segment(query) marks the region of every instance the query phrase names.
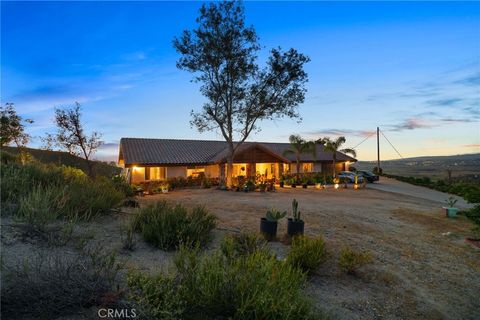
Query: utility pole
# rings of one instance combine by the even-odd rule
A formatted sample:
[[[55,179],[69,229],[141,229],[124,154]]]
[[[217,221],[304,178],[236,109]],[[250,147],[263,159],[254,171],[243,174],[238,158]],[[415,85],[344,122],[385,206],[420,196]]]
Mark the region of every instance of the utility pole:
[[[377,127],[377,174],[380,175],[380,153],[379,136],[379,127]]]

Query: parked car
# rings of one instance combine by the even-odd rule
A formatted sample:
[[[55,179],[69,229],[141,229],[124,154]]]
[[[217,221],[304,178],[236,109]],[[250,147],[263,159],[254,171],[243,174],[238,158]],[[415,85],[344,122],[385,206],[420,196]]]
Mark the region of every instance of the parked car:
[[[355,178],[357,175],[357,183],[362,183],[364,179],[362,175],[358,175],[353,172],[349,171],[340,171],[337,176],[342,181],[346,180],[351,183],[355,183]]]
[[[379,176],[369,171],[365,171],[361,170],[363,171],[357,171],[358,176],[359,175],[362,175],[367,181],[372,183],[379,180]]]

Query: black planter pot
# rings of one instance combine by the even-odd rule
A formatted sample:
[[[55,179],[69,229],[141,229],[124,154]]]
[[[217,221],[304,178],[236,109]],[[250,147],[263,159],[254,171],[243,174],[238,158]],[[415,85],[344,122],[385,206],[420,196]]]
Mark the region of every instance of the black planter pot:
[[[304,222],[303,220],[297,221],[295,221],[291,218],[288,219],[287,232],[289,236],[293,236],[304,233]]]
[[[270,221],[265,218],[261,218],[260,228],[260,232],[264,235],[267,240],[273,240],[276,238],[277,230],[277,225],[278,225],[277,221]]]
[[[284,187],[284,182],[282,181],[281,180],[279,184],[281,189],[282,188]]]
[[[296,184],[292,184],[291,186],[292,188],[296,188]]]
[[[302,187],[306,189],[307,188],[307,184],[303,184]]]

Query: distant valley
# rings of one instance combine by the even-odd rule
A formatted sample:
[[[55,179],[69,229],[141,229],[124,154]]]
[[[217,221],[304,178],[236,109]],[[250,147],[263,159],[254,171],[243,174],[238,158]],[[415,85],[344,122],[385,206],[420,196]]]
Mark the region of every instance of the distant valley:
[[[448,156],[426,156],[393,160],[381,161],[381,167],[384,173],[405,176],[427,176],[436,179],[443,179],[448,178],[449,170],[452,177],[459,177],[472,176],[480,179],[480,152],[473,154],[468,154]],[[376,161],[359,161],[353,165],[360,170],[371,170],[378,165]]]

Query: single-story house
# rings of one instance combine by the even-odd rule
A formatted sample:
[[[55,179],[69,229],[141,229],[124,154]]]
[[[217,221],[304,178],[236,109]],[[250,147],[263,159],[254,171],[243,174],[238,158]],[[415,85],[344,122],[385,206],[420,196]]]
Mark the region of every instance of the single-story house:
[[[226,141],[161,139],[130,138],[121,138],[120,143],[118,164],[126,169],[131,183],[136,183],[151,180],[162,180],[174,177],[186,177],[203,173],[208,177],[224,178],[226,170],[227,154],[228,150]],[[245,142],[237,150],[234,158],[233,177],[240,176],[253,177],[261,175],[268,179],[280,177],[284,173],[296,173],[296,160],[294,155],[283,153],[291,147],[290,143]],[[324,151],[322,144],[317,144],[316,155],[306,153],[301,155],[301,163],[300,172],[325,172],[329,175],[332,171],[333,153]],[[358,160],[337,151],[337,156],[336,170],[348,170],[349,164]]]

